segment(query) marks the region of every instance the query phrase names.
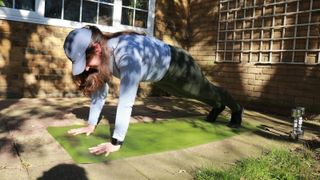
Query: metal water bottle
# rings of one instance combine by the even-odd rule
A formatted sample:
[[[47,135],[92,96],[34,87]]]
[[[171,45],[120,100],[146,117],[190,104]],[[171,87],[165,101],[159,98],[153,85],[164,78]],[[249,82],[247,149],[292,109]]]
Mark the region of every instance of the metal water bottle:
[[[292,113],[291,115],[293,118],[293,129],[292,134],[294,137],[297,136],[298,132],[297,134],[298,128],[298,123],[299,111],[296,109],[292,109]]]
[[[298,133],[299,135],[303,135],[302,125],[303,121],[303,117],[305,113],[305,108],[303,107],[297,107],[298,110],[300,110],[300,115],[298,119]]]

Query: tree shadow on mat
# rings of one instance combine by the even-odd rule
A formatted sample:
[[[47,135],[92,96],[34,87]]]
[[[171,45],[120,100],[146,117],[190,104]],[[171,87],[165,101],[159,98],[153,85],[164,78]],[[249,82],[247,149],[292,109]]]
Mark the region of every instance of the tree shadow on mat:
[[[42,176],[42,177],[37,178],[37,180],[58,180],[56,179],[63,180],[69,180],[73,179],[80,180],[89,180],[89,177],[88,179],[87,174],[84,168],[78,166],[73,164],[60,164],[58,165],[53,167],[47,171],[44,172]]]

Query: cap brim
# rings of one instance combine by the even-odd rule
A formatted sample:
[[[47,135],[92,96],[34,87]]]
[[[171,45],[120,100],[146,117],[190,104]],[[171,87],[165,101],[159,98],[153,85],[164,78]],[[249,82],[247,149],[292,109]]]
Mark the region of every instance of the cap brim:
[[[82,73],[83,72],[84,72],[86,65],[86,58],[85,54],[78,58],[73,64],[72,62],[72,74],[74,75],[78,75]]]

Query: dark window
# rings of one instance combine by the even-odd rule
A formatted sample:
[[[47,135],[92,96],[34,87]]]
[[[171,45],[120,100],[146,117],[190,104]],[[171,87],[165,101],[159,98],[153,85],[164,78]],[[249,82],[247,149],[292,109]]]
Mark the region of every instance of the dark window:
[[[134,0],[123,0],[122,3],[123,7],[124,6],[134,7]]]
[[[122,11],[121,24],[138,27],[146,28],[147,26],[148,16],[148,12],[149,0],[123,0],[122,3]]]
[[[82,15],[82,22],[94,23],[94,25],[97,21],[97,4],[96,2],[84,1],[83,0]]]
[[[5,7],[17,9],[21,9],[26,10],[35,11],[35,0],[0,0],[0,6]],[[15,7],[12,6],[15,4]]]
[[[63,5],[63,0],[45,0],[45,17],[55,18],[74,21],[79,22],[85,22],[89,23],[105,25],[112,26],[113,22],[113,15],[114,3],[113,5],[114,0],[104,0],[96,1],[90,0],[64,0],[64,8]],[[81,19],[79,18],[81,13]],[[82,1],[82,8],[81,5],[81,1]],[[7,3],[9,7],[10,4]]]
[[[80,0],[65,0],[64,3],[64,18],[62,19],[74,21],[78,21],[79,23],[80,19]]]
[[[35,0],[16,0],[15,3],[15,8],[18,9],[22,9],[26,10],[35,11]]]
[[[133,9],[123,8],[122,11],[121,24],[132,26],[133,26],[133,19],[134,11]]]
[[[146,10],[148,10],[148,6],[149,0],[137,0],[136,4],[136,8]]]
[[[99,15],[99,20],[98,24],[112,26],[113,22],[113,6],[110,5],[100,4]]]
[[[55,1],[49,0],[45,0],[45,17],[56,18],[57,18],[61,19],[62,7],[62,0],[53,0]]]
[[[139,27],[146,28],[147,26],[148,13],[146,12],[140,11],[136,11],[135,21],[134,26]]]
[[[4,0],[0,1],[0,6],[4,7],[13,8],[13,0]]]

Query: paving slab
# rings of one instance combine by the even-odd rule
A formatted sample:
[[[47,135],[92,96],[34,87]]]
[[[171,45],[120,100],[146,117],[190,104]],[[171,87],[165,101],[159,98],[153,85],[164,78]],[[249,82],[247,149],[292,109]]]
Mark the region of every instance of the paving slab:
[[[3,180],[28,180],[29,178],[29,176],[26,170],[22,168],[6,168],[4,169],[0,169],[0,179]]]
[[[199,163],[203,161],[203,159],[194,158],[181,152],[181,151],[173,151],[154,154],[147,155],[139,157],[126,159],[127,163],[128,163],[133,167],[150,179],[160,180],[169,179],[192,179],[191,173],[186,170],[186,167],[190,167],[191,161]],[[180,157],[184,155],[184,157],[189,157],[189,160],[185,159],[182,162]]]
[[[125,159],[126,161],[143,173],[150,179],[192,179],[196,169],[203,167],[215,167],[220,168],[229,167],[234,164],[234,162],[243,158],[254,157],[260,156],[265,151],[277,147],[286,147],[283,143],[267,140],[251,133],[244,133],[244,134],[223,140],[181,150],[147,155],[139,157]]]
[[[284,148],[288,145],[275,141],[266,139],[252,133],[243,133],[243,134],[222,140],[222,141],[213,142],[208,144],[202,145],[192,148],[185,149],[196,156],[199,156],[211,162],[211,166],[219,168],[223,167],[227,167],[234,164],[234,162],[244,158],[260,156],[263,152],[271,150],[273,148]]]
[[[149,179],[149,178],[145,176],[143,172],[138,171],[135,167],[131,166],[126,160],[115,160],[117,161],[112,161],[107,163],[87,164],[80,164],[79,166],[85,169],[88,178],[94,180],[104,179],[113,180],[130,179],[135,180],[133,179],[142,180]]]
[[[24,99],[16,100],[0,101],[0,179],[15,179],[19,180],[32,179],[61,179],[65,177],[69,179],[88,179],[92,180],[109,179],[153,179],[166,180],[193,179],[193,174],[198,168],[207,166],[219,168],[231,167],[238,160],[248,157],[257,157],[263,152],[274,148],[283,147],[287,148],[296,144],[288,140],[287,133],[291,131],[292,126],[289,118],[246,110],[243,120],[258,124],[257,131],[245,133],[219,141],[184,149],[128,158],[105,163],[87,164],[75,164],[69,155],[54,139],[45,129],[49,126],[65,126],[77,124],[84,124],[89,108],[89,100],[85,98],[57,99],[53,98],[43,99]],[[141,122],[192,116],[205,116],[210,108],[203,104],[195,101],[168,97],[169,98],[151,98],[137,99],[131,122]],[[102,122],[106,124],[106,119],[114,118],[117,100],[109,97],[107,103],[103,110],[103,117]],[[319,135],[319,132],[314,130],[320,128],[319,124],[312,124],[312,131],[307,128],[304,139]],[[225,115],[230,117],[230,112],[226,111]]]
[[[29,178],[32,180],[37,180],[41,179],[46,180],[70,179],[83,179],[81,178],[86,177],[83,168],[81,168],[77,165],[70,159],[67,160],[59,159],[59,156],[57,156],[55,161],[43,162],[42,164],[38,163],[37,165],[31,164],[28,168],[27,166],[28,174]]]
[[[21,168],[21,165],[20,158],[17,153],[15,147],[14,142],[10,139],[6,139],[0,139],[0,169],[3,168]]]
[[[5,137],[6,138],[1,138],[0,136],[0,169],[9,169],[11,168],[18,169],[22,168],[19,155],[18,155],[16,150],[16,146],[13,139]],[[1,175],[1,171],[0,173]]]
[[[10,135],[6,128],[6,124],[2,122],[0,126],[0,179],[3,180],[11,180],[14,176],[16,180],[17,179],[28,179],[28,175],[27,170],[23,168],[20,157],[19,156],[16,150],[17,146],[17,145],[14,140]]]
[[[71,157],[70,156],[59,144],[48,132],[43,129],[43,130],[28,136],[20,136],[15,138],[17,143],[19,143],[21,147],[19,150],[19,154],[21,159],[25,162],[29,164],[30,168],[42,166],[54,163],[67,161],[68,162],[73,162]]]

